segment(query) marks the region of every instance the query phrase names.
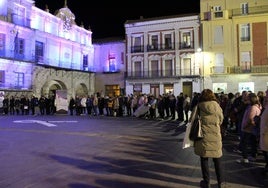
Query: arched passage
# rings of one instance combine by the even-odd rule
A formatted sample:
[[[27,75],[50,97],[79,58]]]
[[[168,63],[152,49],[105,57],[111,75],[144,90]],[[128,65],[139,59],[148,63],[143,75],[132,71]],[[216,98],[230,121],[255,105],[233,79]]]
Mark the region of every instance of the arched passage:
[[[86,85],[82,83],[80,83],[76,86],[75,91],[77,96],[87,96],[88,94],[88,89]]]
[[[67,90],[66,84],[59,80],[49,80],[51,81],[47,81],[42,88],[41,93],[41,95],[43,95],[47,97],[55,96],[55,91],[58,90]]]

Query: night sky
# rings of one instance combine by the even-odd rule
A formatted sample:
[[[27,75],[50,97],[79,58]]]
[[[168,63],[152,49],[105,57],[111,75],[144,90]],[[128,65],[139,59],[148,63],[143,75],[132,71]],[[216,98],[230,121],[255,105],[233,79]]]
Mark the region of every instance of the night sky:
[[[128,20],[134,20],[139,19],[141,15],[145,18],[159,17],[166,16],[170,16],[189,13],[199,13],[200,5],[200,0],[166,0],[161,3],[155,1],[151,6],[149,2],[139,0],[133,1],[124,1],[123,0],[124,4],[119,2],[113,2],[106,0],[107,2],[102,1],[98,1],[94,2],[90,1],[69,0],[67,3],[68,8],[75,14],[76,20],[77,25],[81,25],[81,21],[86,29],[90,28],[93,33],[92,38],[95,39],[100,39],[110,37],[124,37],[125,33],[124,28],[124,23]],[[64,0],[35,0],[35,6],[43,10],[47,4],[50,11],[53,15],[57,9],[63,8],[64,4]]]

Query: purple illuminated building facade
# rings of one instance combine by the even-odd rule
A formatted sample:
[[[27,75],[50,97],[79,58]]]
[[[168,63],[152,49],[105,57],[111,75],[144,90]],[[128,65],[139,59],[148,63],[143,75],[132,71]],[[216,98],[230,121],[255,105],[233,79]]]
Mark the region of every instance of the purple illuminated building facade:
[[[39,97],[43,95],[48,97],[55,94],[55,90],[66,90],[68,98],[80,95],[90,95],[95,93],[99,90],[104,91],[106,86],[101,86],[95,82],[96,72],[107,73],[120,73],[123,65],[121,61],[124,61],[121,56],[124,56],[124,42],[119,42],[119,44],[103,47],[99,43],[94,47],[92,43],[92,31],[86,29],[82,26],[78,26],[75,22],[75,16],[68,7],[66,1],[62,8],[58,10],[55,14],[50,14],[48,7],[45,11],[37,8],[32,0],[0,0],[0,92],[7,96],[17,96],[26,95],[30,97],[32,95]],[[113,86],[124,87],[123,84],[114,84],[112,80],[117,78],[115,77],[111,79],[103,79],[111,82],[103,83],[109,86]],[[99,78],[99,83],[101,83],[102,78]],[[105,51],[102,53],[97,51],[99,50]],[[97,84],[98,90],[94,89]],[[119,51],[116,49],[119,45]],[[122,79],[120,82],[125,83]]]

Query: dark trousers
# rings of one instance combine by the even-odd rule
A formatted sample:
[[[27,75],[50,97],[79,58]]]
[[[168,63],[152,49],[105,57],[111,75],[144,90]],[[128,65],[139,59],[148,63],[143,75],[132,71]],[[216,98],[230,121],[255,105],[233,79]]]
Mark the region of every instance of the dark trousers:
[[[208,186],[210,184],[210,180],[209,165],[209,158],[200,157],[201,167],[201,168],[203,179]],[[221,158],[212,158],[214,165],[216,175],[218,184],[221,184],[222,182],[222,175],[221,162]]]
[[[242,154],[243,158],[246,159],[250,156],[255,157],[256,157],[257,153],[257,139],[255,135],[251,133],[243,132],[242,139],[241,138]]]
[[[262,151],[265,161],[265,167],[267,170],[268,173],[268,152],[266,151]]]

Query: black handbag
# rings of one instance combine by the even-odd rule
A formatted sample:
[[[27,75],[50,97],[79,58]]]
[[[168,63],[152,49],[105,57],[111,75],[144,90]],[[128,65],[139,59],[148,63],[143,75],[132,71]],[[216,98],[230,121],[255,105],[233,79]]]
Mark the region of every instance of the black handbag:
[[[199,140],[203,138],[203,135],[201,125],[200,111],[198,105],[197,108],[197,115],[196,113],[195,118],[192,123],[190,132],[189,137],[190,140],[195,141]]]

